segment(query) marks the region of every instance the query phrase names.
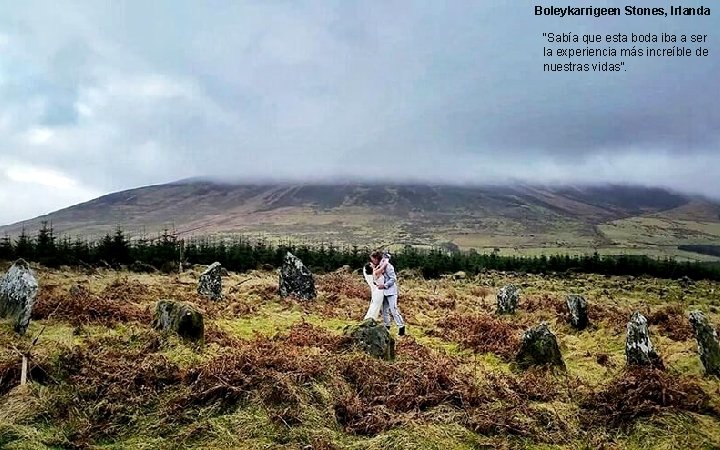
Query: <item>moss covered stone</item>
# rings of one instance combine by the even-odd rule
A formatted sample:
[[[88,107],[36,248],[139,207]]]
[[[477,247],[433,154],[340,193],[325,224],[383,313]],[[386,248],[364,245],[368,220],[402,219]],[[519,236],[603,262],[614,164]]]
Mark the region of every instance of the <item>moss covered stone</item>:
[[[646,317],[638,312],[634,312],[631,318],[627,325],[626,346],[626,360],[628,366],[650,366],[660,368],[664,367],[662,360],[654,348],[649,335],[648,323]]]
[[[301,260],[289,252],[287,252],[282,265],[279,278],[279,294],[283,297],[293,296],[300,299],[309,300],[316,298],[316,290],[313,276],[310,270],[303,264]]]
[[[693,327],[698,346],[699,356],[707,374],[710,375],[720,376],[720,345],[716,330],[710,323],[705,315],[701,312],[696,310],[689,313],[689,320]]]
[[[198,293],[213,300],[220,300],[222,297],[222,275],[223,269],[219,261],[212,264],[200,275],[198,287]]]
[[[515,366],[520,369],[527,369],[534,366],[543,366],[554,367],[564,369],[565,365],[555,336],[550,330],[547,323],[543,322],[538,325],[527,330],[523,335],[520,349],[517,354],[515,360]]]
[[[13,322],[14,330],[21,335],[26,333],[38,291],[38,282],[32,270],[27,262],[23,259],[19,259],[13,264],[5,275],[0,280],[0,317],[9,317]]]
[[[352,339],[353,343],[364,351],[372,356],[386,360],[394,360],[395,356],[395,340],[384,325],[372,319],[368,319],[356,325],[350,325],[345,328],[344,334]]]
[[[583,296],[571,294],[566,296],[566,303],[569,313],[569,324],[576,329],[581,330],[585,329],[588,325],[587,301]]]
[[[497,303],[496,314],[514,314],[519,302],[520,290],[518,286],[511,284],[500,289],[497,295]]]
[[[184,338],[198,341],[203,339],[204,335],[204,323],[202,313],[194,306],[188,303],[165,299],[157,302],[153,322],[153,327],[159,330],[174,332]]]

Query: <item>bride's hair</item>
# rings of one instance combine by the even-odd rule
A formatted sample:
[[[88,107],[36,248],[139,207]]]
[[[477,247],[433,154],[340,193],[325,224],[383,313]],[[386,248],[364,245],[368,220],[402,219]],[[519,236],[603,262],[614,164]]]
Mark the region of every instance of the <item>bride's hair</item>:
[[[364,270],[365,274],[370,275],[374,274],[373,273],[373,270],[371,265],[368,263],[364,266]]]

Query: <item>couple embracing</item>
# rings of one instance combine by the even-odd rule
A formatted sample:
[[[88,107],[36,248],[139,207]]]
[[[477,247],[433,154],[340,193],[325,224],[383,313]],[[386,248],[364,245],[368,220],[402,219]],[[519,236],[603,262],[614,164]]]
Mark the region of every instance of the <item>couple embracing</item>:
[[[384,324],[389,331],[390,328],[390,314],[398,327],[398,335],[402,336],[405,335],[405,327],[403,318],[398,308],[398,299],[397,278],[394,267],[390,262],[390,254],[387,252],[373,251],[370,256],[370,262],[366,264],[363,271],[365,279],[371,289],[371,302],[364,319],[370,318],[376,321],[381,310]]]

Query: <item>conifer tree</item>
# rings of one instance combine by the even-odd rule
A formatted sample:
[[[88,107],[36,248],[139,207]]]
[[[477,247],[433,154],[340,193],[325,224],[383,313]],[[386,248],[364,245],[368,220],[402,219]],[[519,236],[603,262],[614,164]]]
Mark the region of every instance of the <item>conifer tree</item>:
[[[34,260],[35,256],[34,245],[31,238],[27,234],[24,228],[23,228],[20,235],[18,237],[15,246],[15,257],[22,258],[29,260]]]
[[[0,240],[0,260],[12,260],[15,256],[15,252],[12,241],[7,233]]]
[[[43,221],[36,237],[35,250],[37,260],[42,264],[47,265],[53,265],[55,254],[55,238],[53,229],[51,224],[46,221]]]
[[[120,227],[118,227],[112,239],[112,243],[110,245],[111,258],[114,263],[121,264],[128,264],[131,262],[130,249],[129,243]]]

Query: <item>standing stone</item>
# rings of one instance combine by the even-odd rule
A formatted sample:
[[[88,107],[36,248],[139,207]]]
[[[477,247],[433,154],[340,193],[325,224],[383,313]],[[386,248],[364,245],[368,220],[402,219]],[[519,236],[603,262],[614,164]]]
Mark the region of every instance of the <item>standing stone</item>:
[[[522,338],[520,349],[516,356],[515,361],[516,366],[521,369],[526,369],[533,366],[547,366],[558,367],[564,369],[565,365],[557,341],[556,337],[550,330],[546,322],[543,322],[538,325],[525,331]]]
[[[195,307],[191,304],[172,300],[160,300],[156,305],[153,323],[153,327],[158,330],[174,332],[184,338],[198,341],[203,339],[204,335],[204,323],[202,313]]]
[[[316,292],[313,275],[302,262],[299,258],[288,252],[285,257],[281,269],[279,279],[279,292],[282,297],[293,296],[302,299],[308,300],[316,298]]]
[[[664,367],[662,360],[655,350],[650,339],[647,320],[640,312],[634,312],[630,320],[627,325],[626,350],[626,358],[628,366],[652,366],[660,368]]]
[[[693,327],[698,345],[698,350],[701,361],[705,369],[706,375],[711,375],[720,376],[720,345],[716,331],[702,312],[696,310],[689,313],[689,320]]]
[[[38,290],[38,282],[32,270],[27,262],[22,259],[18,259],[10,268],[0,282],[0,317],[10,317],[13,321],[15,332],[24,335],[28,326]]]
[[[582,330],[586,328],[588,324],[587,305],[586,299],[583,296],[571,294],[566,296],[566,303],[570,314],[569,319],[570,325],[578,330]]]
[[[395,340],[385,326],[371,318],[369,318],[356,325],[348,326],[345,329],[344,334],[352,339],[353,343],[369,355],[389,361],[395,359]]]
[[[694,282],[686,275],[685,275],[679,279],[678,282],[683,289],[686,289],[690,287],[690,285]]]
[[[200,276],[198,288],[198,293],[213,300],[220,300],[222,297],[222,283],[221,279],[222,273],[222,267],[219,262],[215,262],[207,268]]]
[[[497,303],[496,314],[514,314],[516,307],[517,309],[520,291],[516,285],[511,284],[501,288],[497,295]]]

